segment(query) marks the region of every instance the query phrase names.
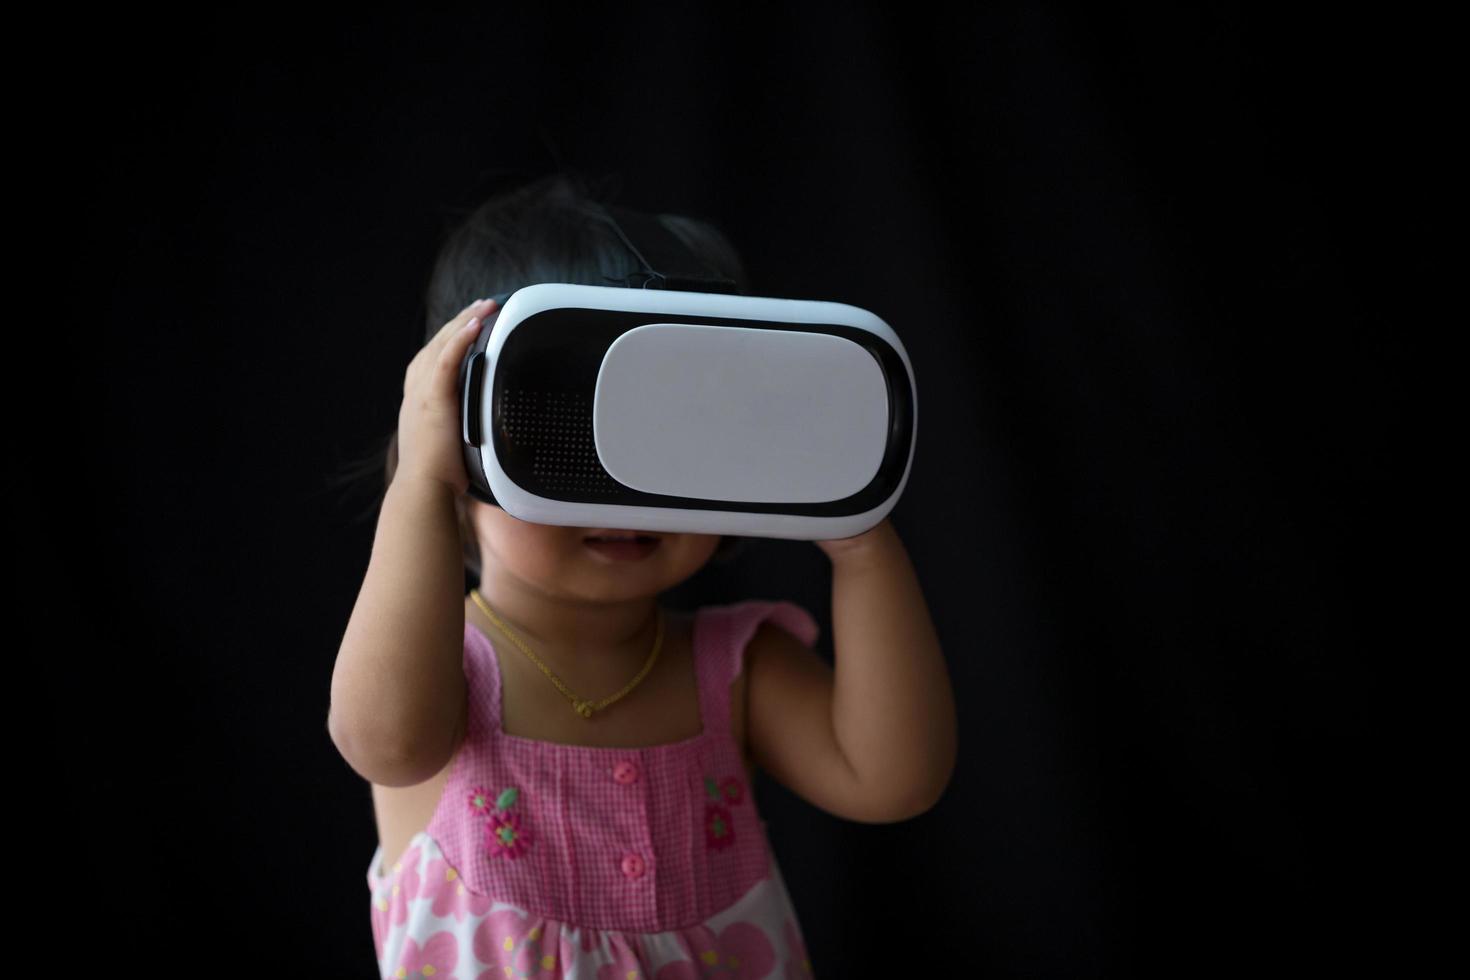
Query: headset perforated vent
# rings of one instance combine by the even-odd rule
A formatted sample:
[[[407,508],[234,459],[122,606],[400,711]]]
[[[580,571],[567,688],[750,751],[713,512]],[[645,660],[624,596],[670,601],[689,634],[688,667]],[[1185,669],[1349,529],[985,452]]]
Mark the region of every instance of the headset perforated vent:
[[[616,494],[625,489],[605,471],[597,454],[594,440],[591,395],[559,390],[507,390],[502,399],[500,422],[503,436],[513,447],[530,455],[532,472],[543,490],[568,494]]]

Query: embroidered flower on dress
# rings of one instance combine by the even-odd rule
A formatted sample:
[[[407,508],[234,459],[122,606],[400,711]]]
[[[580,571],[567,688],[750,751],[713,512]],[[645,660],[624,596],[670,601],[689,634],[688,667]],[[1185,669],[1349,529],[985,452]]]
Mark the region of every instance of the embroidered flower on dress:
[[[736,777],[727,777],[717,784],[713,778],[706,776],[704,780],[704,785],[707,795],[711,801],[718,804],[728,802],[738,805],[743,799],[743,787],[741,781]]]
[[[743,786],[741,782],[734,777],[728,777],[720,783],[720,787],[725,799],[732,803],[738,803],[742,801],[743,797]]]
[[[734,830],[729,811],[726,807],[716,804],[707,804],[705,819],[706,840],[709,847],[719,850],[729,847],[734,841]]]
[[[743,785],[737,777],[727,777],[718,783],[713,778],[706,776],[703,781],[708,800],[705,811],[705,828],[707,845],[713,849],[725,849],[734,843],[735,830],[729,809],[724,805],[727,801],[732,804],[739,804],[744,800]]]
[[[485,815],[483,840],[485,848],[491,857],[503,857],[515,859],[522,855],[534,841],[534,836],[529,828],[525,826],[519,812],[511,812],[510,808],[515,805],[519,797],[518,788],[510,787],[500,792],[491,806],[489,790],[477,785],[469,792],[468,803],[472,811],[479,815]]]
[[[481,815],[488,815],[493,809],[494,805],[493,794],[487,789],[482,786],[474,786],[468,794],[468,803],[472,811]]]
[[[492,856],[503,856],[514,860],[525,852],[533,841],[532,833],[522,825],[519,813],[505,812],[491,817],[485,824],[485,846]]]

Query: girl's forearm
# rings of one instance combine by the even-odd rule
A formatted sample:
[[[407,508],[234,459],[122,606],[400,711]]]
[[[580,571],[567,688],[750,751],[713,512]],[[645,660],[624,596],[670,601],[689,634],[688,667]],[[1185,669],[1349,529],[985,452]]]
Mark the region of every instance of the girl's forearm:
[[[916,573],[895,529],[886,520],[857,546],[829,553],[833,564],[834,683],[833,722],[838,743],[863,784],[917,814],[938,801],[954,770],[957,748],[956,708],[945,662]]]
[[[466,686],[463,671],[463,558],[452,488],[435,481],[398,474],[388,487],[382,506],[367,573],[343,637],[332,676],[329,729],[336,744],[359,772],[376,782],[403,784],[452,751]]]

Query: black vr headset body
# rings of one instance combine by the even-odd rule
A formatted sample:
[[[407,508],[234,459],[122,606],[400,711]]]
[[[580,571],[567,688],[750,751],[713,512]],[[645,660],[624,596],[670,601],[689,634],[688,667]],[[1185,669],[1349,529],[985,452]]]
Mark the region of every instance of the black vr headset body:
[[[736,283],[714,273],[656,218],[606,204],[609,222],[637,258],[643,270],[611,284],[546,282],[501,293],[460,367],[462,432],[470,495],[524,521],[556,525],[813,540],[848,538],[874,527],[891,511],[907,483],[916,440],[917,394],[909,358],[893,330],[872,312],[847,304],[739,295]]]

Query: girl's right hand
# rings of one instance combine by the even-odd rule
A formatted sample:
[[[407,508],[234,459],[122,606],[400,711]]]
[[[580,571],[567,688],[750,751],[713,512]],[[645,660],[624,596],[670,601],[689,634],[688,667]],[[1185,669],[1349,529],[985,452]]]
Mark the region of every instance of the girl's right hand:
[[[467,492],[469,483],[463,460],[460,401],[458,387],[460,367],[464,356],[481,329],[483,319],[492,313],[496,305],[494,299],[473,302],[439,330],[414,357],[407,368],[398,426],[398,463],[395,473],[438,481],[452,488],[457,498]]]

